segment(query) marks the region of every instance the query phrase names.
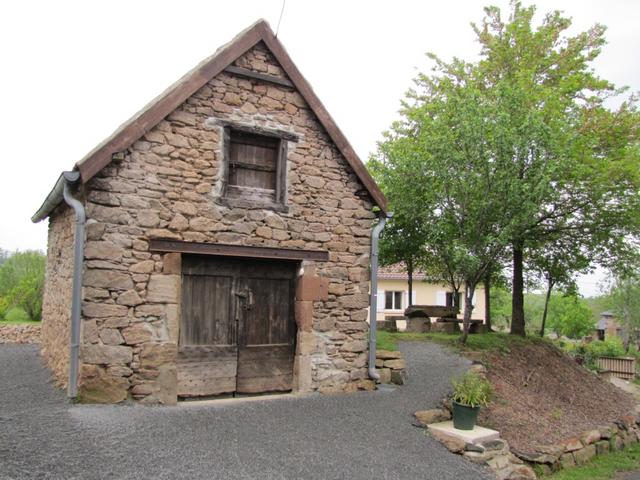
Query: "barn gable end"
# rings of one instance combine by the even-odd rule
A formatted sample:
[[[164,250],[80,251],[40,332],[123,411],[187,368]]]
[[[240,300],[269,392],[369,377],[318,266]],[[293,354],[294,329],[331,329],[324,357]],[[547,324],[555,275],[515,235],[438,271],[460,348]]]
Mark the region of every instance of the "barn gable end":
[[[84,198],[87,214],[80,391],[86,401],[117,402],[128,398],[147,403],[174,404],[188,376],[180,365],[185,340],[179,336],[185,310],[185,275],[192,274],[198,259],[242,256],[271,258],[259,264],[268,277],[268,266],[275,258],[294,266],[298,276],[291,288],[291,314],[295,320],[292,382],[283,385],[296,391],[333,391],[372,387],[367,377],[367,318],[370,244],[374,205],[383,206],[377,191],[353,162],[348,144],[338,145],[332,128],[296,86],[300,81],[290,76],[266,41],[259,40],[165,116],[96,169],[92,154],[78,164],[85,182],[78,193]],[[233,196],[228,186],[240,181],[229,172],[236,167],[229,148],[234,136],[250,139],[248,150],[281,156],[283,164],[267,159],[256,176],[275,188],[252,196],[253,189],[241,185]],[[45,309],[44,322],[59,322],[60,312]],[[63,363],[50,361],[49,365],[62,378]],[[183,272],[183,264],[188,258],[191,268]],[[59,216],[51,216],[52,232]],[[57,359],[67,352],[61,352],[49,354]],[[194,252],[216,255],[194,257]],[[48,279],[47,291],[54,287]],[[57,242],[54,233],[48,241]]]

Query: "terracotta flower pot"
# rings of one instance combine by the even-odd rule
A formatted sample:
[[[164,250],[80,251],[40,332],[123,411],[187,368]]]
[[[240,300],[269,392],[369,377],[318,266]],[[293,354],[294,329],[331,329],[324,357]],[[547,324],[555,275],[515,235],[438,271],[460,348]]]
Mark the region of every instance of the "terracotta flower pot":
[[[452,403],[453,424],[454,428],[461,430],[472,430],[475,426],[480,408],[479,406],[473,407],[461,404],[454,401]]]

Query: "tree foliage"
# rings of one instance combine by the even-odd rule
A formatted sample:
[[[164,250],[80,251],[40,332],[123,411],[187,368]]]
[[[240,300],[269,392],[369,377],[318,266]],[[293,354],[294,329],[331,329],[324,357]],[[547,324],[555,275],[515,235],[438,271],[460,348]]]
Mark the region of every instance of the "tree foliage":
[[[546,294],[534,293],[525,293],[524,298],[524,308],[528,331],[532,333],[540,330],[545,309],[547,309],[547,325],[549,330],[560,336],[566,336],[570,338],[581,338],[592,333],[595,329],[596,319],[587,301],[579,296],[574,290],[569,289],[567,293],[556,292],[551,294],[547,303]],[[501,328],[507,328],[511,319],[511,292],[503,288],[494,288],[492,294],[494,323]]]
[[[623,240],[636,233],[638,204],[638,116],[635,99],[630,97],[616,112],[605,108],[605,100],[620,92],[613,84],[600,78],[593,72],[591,65],[605,43],[603,26],[598,25],[573,37],[562,36],[572,23],[558,12],[547,14],[538,28],[533,25],[534,7],[524,7],[515,2],[509,22],[502,22],[498,8],[488,8],[482,27],[476,29],[482,48],[480,67],[485,73],[489,90],[495,93],[501,115],[495,121],[504,122],[501,129],[502,149],[496,154],[505,156],[504,163],[510,171],[511,183],[506,185],[515,195],[520,207],[512,222],[513,280],[512,333],[524,334],[523,287],[522,277],[525,248],[545,249],[560,236],[588,238],[611,254],[624,244]]]
[[[0,266],[9,258],[10,254],[10,252],[1,248],[0,249]]]
[[[591,245],[583,244],[585,242],[589,243],[593,240],[589,237],[579,238],[558,235],[555,241],[550,241],[544,245],[544,248],[532,249],[528,256],[528,265],[533,274],[542,278],[546,293],[539,335],[544,338],[549,304],[554,289],[559,289],[569,296],[577,296],[577,286],[575,282],[575,276],[579,273],[587,273],[592,266],[593,260]]]
[[[26,251],[24,252],[17,252],[10,256],[0,267],[0,317],[13,307],[22,308],[33,321],[41,318],[46,257],[39,251]]]
[[[626,350],[628,350],[630,343],[638,341],[638,333],[640,330],[640,275],[627,274],[616,278],[609,292],[609,303],[619,322],[623,331],[623,338]]]
[[[408,217],[400,213],[393,217],[389,223],[382,232],[380,246],[380,263],[382,266],[403,262],[407,270],[409,292],[408,299],[410,305],[413,297],[413,271],[424,263],[426,252],[424,248],[425,235],[423,230],[424,224],[412,217]]]
[[[571,38],[564,35],[572,22],[557,12],[548,13],[537,27],[533,20],[535,9],[513,1],[509,21],[503,22],[499,8],[489,7],[482,25],[474,27],[481,50],[481,60],[472,64],[456,58],[447,63],[430,53],[435,63],[434,74],[419,74],[402,105],[402,119],[392,125],[371,162],[372,170],[390,199],[392,209],[424,226],[424,248],[437,263],[464,280],[466,306],[472,305],[476,286],[493,266],[502,262],[508,253],[512,259],[512,310],[511,333],[525,335],[524,292],[525,261],[549,275],[553,283],[570,281],[570,274],[586,268],[597,258],[602,264],[631,249],[638,230],[639,180],[638,113],[634,97],[627,99],[615,112],[605,107],[605,100],[622,92],[611,83],[598,77],[590,67],[604,44],[604,27],[598,25]],[[465,311],[465,327],[472,312]]]
[[[594,332],[595,326],[591,310],[579,297],[575,296],[554,295],[551,298],[550,306],[551,312],[549,320],[549,327],[558,335],[563,335],[570,338],[579,339]]]

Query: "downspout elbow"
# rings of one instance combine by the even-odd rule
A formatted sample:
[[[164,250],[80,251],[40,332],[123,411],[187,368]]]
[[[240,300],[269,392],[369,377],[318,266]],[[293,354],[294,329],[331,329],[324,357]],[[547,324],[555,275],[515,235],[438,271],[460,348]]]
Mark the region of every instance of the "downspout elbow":
[[[70,186],[74,184],[79,180],[79,176],[78,172],[64,172],[63,175],[64,182],[63,197],[67,204],[74,209],[76,224],[86,224],[86,214],[84,206],[79,200],[72,196]]]
[[[378,257],[379,241],[380,235],[392,213],[385,214],[380,214],[378,222],[373,229],[372,236],[371,263],[371,282],[370,305],[370,327],[368,372],[369,378],[375,381],[379,380],[380,376],[375,367],[376,354],[377,312]]]

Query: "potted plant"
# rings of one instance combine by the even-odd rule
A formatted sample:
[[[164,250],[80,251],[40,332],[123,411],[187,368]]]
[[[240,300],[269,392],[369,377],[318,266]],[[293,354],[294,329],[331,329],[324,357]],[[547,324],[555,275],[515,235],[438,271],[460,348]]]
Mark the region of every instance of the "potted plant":
[[[481,406],[486,406],[490,401],[492,394],[491,384],[485,378],[474,372],[471,371],[458,378],[452,380],[452,384],[454,389],[452,405],[453,422],[454,428],[462,430],[472,430],[475,426],[478,414]]]

